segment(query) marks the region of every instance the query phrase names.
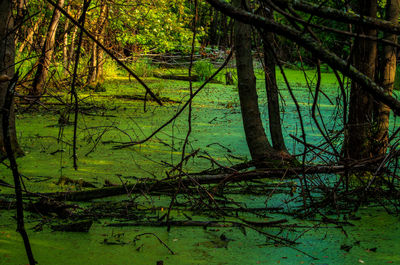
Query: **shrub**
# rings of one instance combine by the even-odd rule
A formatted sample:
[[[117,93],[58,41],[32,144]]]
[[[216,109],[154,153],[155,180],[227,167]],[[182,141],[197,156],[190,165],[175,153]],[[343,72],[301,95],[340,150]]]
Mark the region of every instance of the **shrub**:
[[[209,60],[202,60],[200,61],[196,61],[194,64],[194,69],[201,81],[203,81],[209,78],[213,73],[214,66],[213,65]]]
[[[118,65],[114,60],[108,59],[108,61],[107,59],[103,65],[103,74],[104,78],[115,77],[119,75],[120,73],[118,66]]]
[[[137,61],[130,64],[128,66],[137,76],[142,77],[150,77],[154,75],[154,71],[155,71],[157,67],[152,64],[150,59],[145,58],[143,59],[138,59]]]

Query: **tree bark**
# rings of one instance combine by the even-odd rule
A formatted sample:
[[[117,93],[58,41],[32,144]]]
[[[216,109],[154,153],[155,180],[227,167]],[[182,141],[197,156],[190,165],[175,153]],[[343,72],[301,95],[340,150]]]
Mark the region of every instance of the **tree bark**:
[[[28,53],[31,49],[32,44],[33,46],[33,40],[34,34],[36,34],[38,30],[39,26],[42,22],[42,17],[39,17],[36,21],[33,27],[28,27],[27,29],[28,33],[25,39],[20,41],[22,41],[22,42],[18,50],[19,54],[20,52],[21,54],[28,45]]]
[[[266,88],[268,108],[269,126],[272,144],[274,149],[281,152],[288,153],[283,136],[282,132],[280,112],[279,99],[279,94],[278,87],[276,81],[276,74],[275,70],[276,64],[274,59],[274,55],[272,50],[270,50],[274,48],[273,44],[274,42],[274,34],[271,32],[261,31],[261,36],[263,41],[264,59],[264,67]],[[272,12],[266,15],[273,20]]]
[[[66,19],[64,27],[63,46],[63,59],[64,75],[66,76],[68,73],[69,69],[67,68],[68,64],[69,57],[68,54],[68,42],[69,32],[70,21]],[[70,4],[67,9],[68,14],[70,11]]]
[[[96,74],[96,80],[99,81],[103,79],[103,66],[105,62],[103,49],[97,48],[97,55]],[[105,5],[106,9],[106,13],[105,13],[103,21],[101,30],[100,32],[99,41],[104,44],[105,40],[106,29],[107,25],[107,11],[108,13],[107,5]]]
[[[249,25],[236,21],[234,28],[234,37],[238,82],[239,94],[242,117],[247,143],[251,156],[254,161],[264,161],[274,152],[267,138],[263,127],[258,104],[258,97],[256,89],[256,79],[254,74],[251,47],[252,40],[251,37],[251,28]],[[241,0],[234,0],[232,4],[240,8],[241,4]]]
[[[103,56],[103,52],[94,41],[92,47],[90,63],[88,75],[88,83],[97,83],[102,75]],[[102,43],[104,43],[105,28],[107,20],[107,5],[103,0],[100,9],[100,13],[96,25],[97,23],[96,31],[95,35],[96,39]]]
[[[40,96],[43,92],[46,81],[48,74],[50,65],[54,50],[56,33],[59,23],[60,15],[61,15],[59,10],[55,8],[53,14],[48,30],[46,37],[45,42],[42,49],[42,53],[40,57],[37,65],[37,69],[30,93],[32,95],[36,96]],[[58,0],[57,5],[63,8],[64,0]]]
[[[371,129],[373,125],[373,113],[374,99],[371,94],[367,92],[365,87],[358,82],[353,80],[352,82],[350,94],[349,119],[345,129],[345,141],[344,145],[345,157],[351,159],[361,159],[375,156],[372,152],[372,133]],[[374,81],[376,68],[377,52],[377,42],[365,39],[357,38],[354,45],[354,65],[359,71]],[[377,13],[377,4],[376,0],[357,0],[360,15],[375,18]],[[367,26],[359,25],[356,29],[357,33],[372,36],[377,36],[377,31]]]
[[[89,84],[96,83],[97,71],[96,72],[97,68],[96,66],[97,64],[97,47],[96,43],[93,42],[91,45],[91,55],[89,63],[88,71],[88,75],[87,82]],[[96,36],[96,39],[98,39],[98,36]]]
[[[396,60],[397,48],[390,45],[384,45],[382,49],[382,55],[379,57],[382,58],[380,70],[380,79],[378,83],[382,86],[384,90],[388,95],[392,95],[395,80],[396,70]],[[388,144],[389,144],[388,139],[389,119],[390,109],[386,104],[379,102],[377,108],[376,122],[377,130],[376,135],[374,135],[375,141],[373,148],[373,153],[377,155],[384,154],[386,153]],[[386,20],[398,26],[398,21],[400,13],[400,0],[388,0],[386,7]],[[386,34],[384,39],[392,42],[397,43],[397,34]]]
[[[4,106],[7,89],[9,85],[9,82],[14,75],[15,71],[14,67],[15,55],[15,44],[14,40],[15,36],[13,32],[14,23],[12,16],[12,1],[6,0],[0,0],[0,71],[0,106]],[[17,140],[15,124],[15,119],[14,102],[12,102],[9,117],[9,133],[11,145],[15,155],[24,155],[18,144]],[[6,156],[6,152],[4,143],[5,135],[3,135],[3,129],[0,123],[0,160],[3,160]],[[3,120],[3,111],[0,111],[0,120]]]
[[[67,61],[66,68],[67,71],[70,72],[70,68],[75,49],[75,42],[78,29],[78,27],[74,26],[74,27],[71,38],[71,42],[69,48]]]

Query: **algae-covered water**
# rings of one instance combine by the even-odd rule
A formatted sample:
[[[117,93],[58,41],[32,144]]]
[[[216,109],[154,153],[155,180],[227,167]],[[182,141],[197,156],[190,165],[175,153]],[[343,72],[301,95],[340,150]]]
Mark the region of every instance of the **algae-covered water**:
[[[52,232],[48,225],[43,225],[43,231],[35,232],[33,228],[43,219],[39,216],[28,213],[26,226],[31,240],[35,257],[40,264],[154,264],[161,260],[166,264],[371,264],[400,263],[400,224],[398,216],[388,215],[381,207],[371,206],[357,212],[355,220],[350,221],[354,226],[337,227],[331,224],[297,220],[285,216],[273,215],[271,219],[288,218],[290,227],[281,231],[278,227],[267,229],[269,233],[293,240],[298,238],[298,244],[291,246],[279,245],[250,229],[244,231],[236,227],[172,227],[169,233],[165,227],[111,227],[106,225],[119,221],[112,219],[98,219],[88,233]],[[146,79],[149,86],[161,96],[173,100],[160,107],[155,102],[146,102],[146,112],[142,101],[133,98],[144,93],[139,84],[123,76],[116,76],[105,81],[106,92],[80,91],[82,111],[78,128],[78,171],[74,170],[72,164],[72,125],[59,126],[60,116],[67,116],[61,108],[56,111],[41,109],[35,112],[19,112],[17,116],[17,127],[20,142],[26,156],[17,159],[27,190],[34,192],[81,190],[80,185],[56,183],[63,176],[76,180],[82,179],[100,187],[107,181],[117,184],[134,181],[134,178],[164,178],[167,170],[181,160],[181,148],[187,132],[187,111],[145,144],[122,149],[114,148],[121,143],[143,139],[160,126],[177,112],[189,95],[187,81],[169,81],[153,78]],[[250,160],[244,136],[236,87],[209,83],[193,102],[193,128],[186,154],[199,150],[199,156],[190,159],[184,166],[185,170],[195,172],[209,168],[212,164],[207,156],[226,166]],[[15,231],[14,211],[0,210],[0,264],[27,264],[21,238]],[[288,76],[302,111],[308,143],[319,144],[323,139],[311,120],[310,109],[312,97],[305,85],[303,73],[299,71],[287,70]],[[322,89],[329,99],[322,95],[319,101],[320,111],[317,115],[325,120],[328,131],[340,131],[340,122],[333,118],[338,112],[337,105],[340,101],[337,83],[333,74],[324,73],[322,83]],[[279,75],[278,79],[282,92],[282,112],[284,132],[287,146],[291,153],[301,153],[304,147],[291,138],[290,134],[300,138],[301,128],[295,106]],[[265,206],[265,194],[251,195],[237,195],[234,200],[256,207]],[[260,77],[259,86],[260,105],[264,121],[268,123],[263,82]],[[157,197],[140,199],[146,203],[167,207],[170,198]],[[12,177],[5,165],[0,165],[1,180],[12,184]],[[268,201],[268,206],[284,206],[284,197],[278,196]],[[1,194],[12,193],[12,189],[0,187]],[[193,216],[202,220],[214,220],[212,216]],[[171,253],[154,235],[158,236],[175,254]],[[323,154],[319,159],[330,161],[332,157]],[[179,212],[172,212],[175,218],[183,218]],[[68,95],[60,93],[60,97],[67,99]],[[313,71],[308,71],[309,77],[314,77]],[[312,162],[314,157],[310,154],[307,158]],[[194,88],[200,87],[200,83],[194,83]],[[135,238],[142,233],[155,233],[148,234]]]
[[[33,232],[29,228],[29,234],[35,255],[40,264],[102,264],[106,265],[117,264],[156,264],[158,260],[163,260],[165,264],[337,264],[400,264],[400,246],[398,242],[400,227],[398,217],[390,216],[378,209],[363,209],[359,213],[361,220],[352,222],[356,226],[345,228],[347,236],[340,229],[328,228],[324,227],[313,229],[304,234],[295,248],[308,253],[305,254],[293,248],[272,244],[268,242],[254,231],[249,230],[246,236],[236,229],[209,229],[185,227],[173,228],[168,233],[165,228],[143,227],[114,228],[106,227],[103,221],[95,224],[89,233],[51,232],[48,228],[41,232]],[[27,263],[21,239],[11,222],[9,214],[2,213],[2,222],[7,221],[11,224],[0,226],[0,264],[23,264]],[[174,256],[152,235],[145,235],[133,243],[135,236],[144,233],[154,233],[174,251]],[[103,244],[105,239],[111,240],[117,237],[115,246]],[[227,237],[228,241],[220,240],[222,233]],[[350,251],[342,250],[341,246],[351,247]],[[288,233],[289,238],[295,234]],[[312,255],[317,261],[308,255]],[[28,228],[33,225],[29,223]]]

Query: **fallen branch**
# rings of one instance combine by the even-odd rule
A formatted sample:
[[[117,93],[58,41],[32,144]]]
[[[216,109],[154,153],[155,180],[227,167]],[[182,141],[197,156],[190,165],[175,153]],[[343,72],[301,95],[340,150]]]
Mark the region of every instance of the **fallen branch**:
[[[181,184],[189,187],[195,185],[192,183],[201,184],[214,184],[225,185],[223,184],[245,181],[253,181],[263,179],[280,179],[283,175],[287,179],[292,179],[301,174],[337,174],[345,172],[353,172],[372,168],[371,164],[367,160],[362,163],[358,164],[357,163],[346,166],[342,165],[329,165],[311,166],[303,168],[273,169],[256,170],[245,172],[236,172],[229,174],[203,175],[185,177],[180,180]],[[168,192],[175,191],[177,186],[178,180],[174,178],[166,178],[168,179],[158,180],[146,179],[140,182],[123,186],[122,185],[109,187],[97,188],[89,190],[73,192],[66,192],[48,193],[40,194],[60,200],[79,201],[84,201],[126,194],[127,189],[132,193]]]

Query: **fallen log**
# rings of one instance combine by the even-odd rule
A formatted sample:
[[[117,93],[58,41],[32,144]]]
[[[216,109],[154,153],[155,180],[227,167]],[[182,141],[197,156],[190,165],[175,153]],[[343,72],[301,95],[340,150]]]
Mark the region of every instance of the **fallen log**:
[[[66,223],[54,225],[51,225],[51,229],[54,231],[73,232],[89,232],[90,229],[93,223],[93,220],[82,220],[84,221],[79,221]]]
[[[144,95],[115,95],[112,97],[119,99],[132,100],[149,101],[154,101],[154,99],[147,97]],[[171,99],[167,97],[160,97],[160,101],[164,103],[183,103],[179,100],[177,100]]]
[[[363,169],[364,171],[367,167],[364,165],[355,165],[351,167],[346,167],[342,165],[328,166],[309,166],[302,168],[272,169],[255,170],[244,172],[237,172],[229,174],[206,175],[194,176],[185,175],[172,178],[168,178],[161,180],[146,179],[143,181],[132,184],[117,186],[98,188],[83,191],[69,192],[45,193],[40,195],[52,197],[60,200],[77,201],[84,201],[126,194],[161,192],[174,192],[179,183],[185,186],[195,186],[209,184],[217,184],[222,187],[224,184],[245,181],[252,181],[264,179],[295,179],[299,176],[305,174],[340,174],[338,173],[357,171]]]
[[[168,223],[165,221],[160,222],[152,221],[142,221],[128,222],[110,223],[105,226],[114,227],[137,226],[149,226],[153,227],[174,226],[184,226],[205,227],[231,227],[235,226],[231,223],[227,223],[215,221],[198,221],[189,220],[185,221],[169,221]]]
[[[200,79],[198,75],[193,75],[189,77],[189,76],[184,75],[180,75],[162,74],[155,74],[154,76],[161,79],[177,80],[182,81],[192,81],[197,82],[195,81],[200,81]]]
[[[155,74],[154,76],[161,79],[175,80],[182,81],[187,81],[198,82],[202,81],[198,75],[193,75],[189,77],[190,76],[183,75],[159,74]],[[218,80],[211,80],[210,83],[222,84],[224,83]]]
[[[267,222],[259,222],[253,221],[243,220],[244,223],[233,222],[225,221],[197,221],[193,220],[175,221],[170,221],[168,222],[164,221],[160,222],[161,221],[147,221],[149,220],[143,221],[128,222],[110,223],[105,226],[113,227],[136,226],[150,226],[154,227],[161,226],[185,226],[202,227],[206,228],[207,227],[237,227],[251,225],[257,227],[270,227],[289,222],[285,219],[280,220],[276,220]]]

